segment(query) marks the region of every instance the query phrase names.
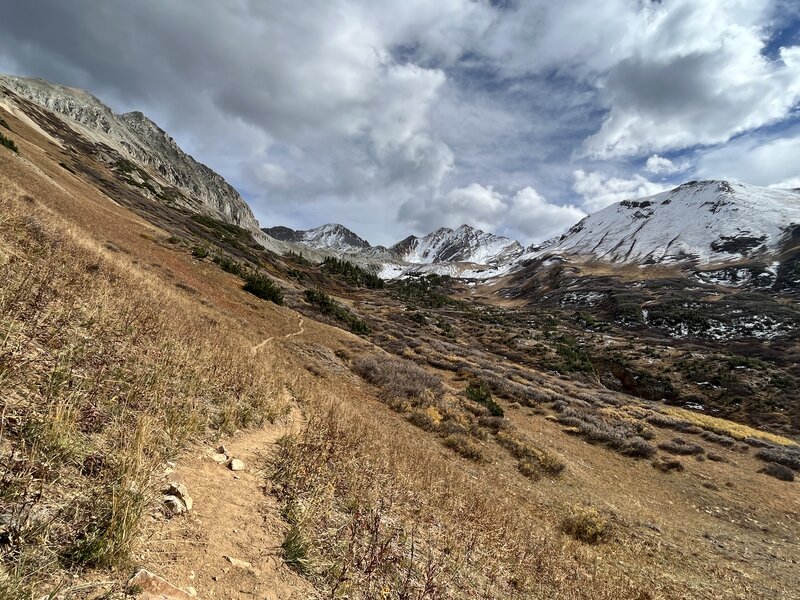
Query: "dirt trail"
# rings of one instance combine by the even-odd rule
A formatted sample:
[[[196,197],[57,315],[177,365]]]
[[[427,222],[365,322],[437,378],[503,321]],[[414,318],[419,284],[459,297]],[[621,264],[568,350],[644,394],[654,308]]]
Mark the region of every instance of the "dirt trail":
[[[298,331],[284,335],[283,338],[286,339],[296,336],[301,335],[304,331],[304,321],[302,315],[300,315],[298,325],[299,327]],[[276,338],[274,336],[270,336],[252,347],[252,351],[254,354],[267,345],[271,341]]]
[[[189,514],[154,523],[152,537],[146,542],[143,566],[167,579],[172,584],[183,589],[194,588],[198,598],[277,600],[314,598],[315,594],[309,583],[286,567],[280,556],[280,547],[285,531],[275,499],[264,493],[268,459],[276,450],[275,442],[281,437],[300,428],[303,420],[301,412],[295,407],[284,421],[257,431],[248,431],[223,442],[229,456],[245,461],[245,471],[235,472],[212,459],[213,448],[199,448],[179,462],[174,472],[165,477],[165,482],[177,481],[185,485],[194,502],[193,510]]]

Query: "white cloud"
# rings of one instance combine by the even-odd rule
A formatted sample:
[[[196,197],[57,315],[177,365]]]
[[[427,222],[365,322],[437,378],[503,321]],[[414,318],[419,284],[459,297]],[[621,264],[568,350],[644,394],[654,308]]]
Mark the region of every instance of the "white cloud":
[[[658,191],[661,187],[633,171],[649,155],[645,169],[658,180],[690,168],[663,156],[672,150],[699,145],[728,145],[693,153],[699,169],[712,177],[738,177],[774,185],[798,177],[786,158],[798,152],[792,143],[744,142],[759,126],[784,120],[800,98],[800,47],[784,48],[778,58],[763,55],[765,38],[788,21],[780,10],[794,9],[791,0],[596,0],[496,2],[469,0],[310,0],[306,2],[185,0],[121,2],[112,13],[97,10],[93,0],[16,2],[0,22],[0,63],[18,72],[89,89],[120,110],[142,109],[173,135],[183,147],[239,186],[265,223],[307,228],[328,220],[344,221],[372,240],[386,241],[404,236],[409,225],[423,230],[463,221],[532,237],[607,203]],[[535,199],[525,189],[531,180],[546,199],[567,197],[571,187],[585,198],[580,208]],[[608,166],[588,162],[586,157],[615,160]],[[754,157],[734,156],[754,149]]]
[[[667,158],[654,154],[647,159],[645,166],[645,170],[654,174],[672,174],[687,170],[690,166],[685,162],[678,164]]]
[[[586,216],[583,210],[570,204],[566,205],[551,204],[532,187],[527,187],[518,191],[510,200],[509,223],[511,228],[522,233],[525,238],[535,241],[542,241],[563,232]]]
[[[427,232],[441,225],[454,228],[464,223],[486,231],[496,231],[504,229],[508,234],[526,241],[540,241],[556,235],[586,216],[585,212],[572,205],[563,206],[549,202],[530,186],[521,189],[510,195],[504,195],[491,187],[474,183],[464,187],[452,189],[447,193],[426,201],[415,200],[407,202],[401,207],[400,218],[410,223],[420,232]]]
[[[582,208],[589,213],[595,212],[611,204],[629,199],[635,199],[656,194],[669,188],[668,187],[652,182],[637,174],[628,179],[607,176],[597,172],[588,173],[582,170],[577,170],[573,173],[574,179],[573,190],[584,197]]]
[[[764,56],[765,34],[771,3],[765,0],[746,2],[739,0],[674,0],[670,2],[652,3],[650,10],[643,10],[627,26],[627,49],[606,72],[599,73],[598,83],[601,101],[609,111],[599,131],[586,140],[587,152],[596,157],[607,157],[640,155],[647,152],[726,142],[736,135],[786,118],[800,98],[800,47],[783,48],[776,62]]]
[[[287,186],[289,182],[288,174],[284,168],[276,164],[266,162],[256,165],[253,169],[255,179],[261,183],[274,187],[283,188]]]
[[[795,187],[800,175],[800,133],[792,137],[779,137],[771,139],[756,138],[756,139],[745,138],[737,140],[725,146],[706,152],[700,157],[697,173],[699,177],[709,179],[732,179],[756,185],[782,187]]]

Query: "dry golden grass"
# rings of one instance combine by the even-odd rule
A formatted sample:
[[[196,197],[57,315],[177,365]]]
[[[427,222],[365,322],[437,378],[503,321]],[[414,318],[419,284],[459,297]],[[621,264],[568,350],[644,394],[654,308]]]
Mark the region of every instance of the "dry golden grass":
[[[521,504],[489,483],[465,475],[451,460],[441,459],[428,449],[391,433],[391,424],[356,412],[334,400],[321,397],[319,390],[299,390],[301,397],[315,398],[306,405],[311,416],[302,433],[283,439],[273,479],[290,525],[283,549],[284,557],[332,597],[417,599],[450,598],[648,598],[650,593],[626,579],[596,569],[578,548],[566,543],[557,531],[542,529]]]
[[[726,435],[739,440],[744,440],[750,438],[762,440],[783,446],[798,446],[796,442],[783,436],[759,430],[746,425],[677,407],[665,406],[660,411],[671,417],[682,420],[717,434]]]
[[[275,398],[282,385],[277,374],[250,352],[250,343],[179,294],[74,230],[65,229],[46,209],[8,185],[0,197],[0,377],[3,392],[0,402],[0,512],[10,516],[4,526],[0,598],[28,598],[41,580],[53,580],[61,569],[123,565],[139,538],[143,515],[153,507],[152,473],[188,440],[259,424],[278,415],[284,408]]]

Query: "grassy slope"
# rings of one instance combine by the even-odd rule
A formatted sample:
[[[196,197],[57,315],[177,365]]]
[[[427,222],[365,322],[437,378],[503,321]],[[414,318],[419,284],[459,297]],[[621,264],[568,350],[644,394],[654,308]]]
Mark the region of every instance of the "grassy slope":
[[[150,525],[128,518],[123,529],[95,528],[87,514],[67,508],[126,489],[146,490],[153,470],[187,443],[233,427],[252,426],[281,410],[279,394],[287,385],[307,413],[309,426],[278,449],[276,487],[288,523],[296,532],[288,554],[320,588],[351,592],[354,597],[400,597],[405,588],[418,598],[455,597],[471,598],[782,597],[797,589],[798,497],[792,486],[755,474],[754,459],[744,455],[733,462],[689,464],[686,474],[667,475],[572,436],[534,410],[504,405],[514,427],[568,463],[561,477],[532,480],[519,474],[515,460],[490,439],[480,443],[483,461],[465,461],[377,398],[379,390],[363,384],[349,369],[351,358],[381,352],[366,340],[308,321],[303,335],[283,340],[279,337],[298,330],[295,312],[253,299],[239,289],[239,280],[164,243],[168,236],[65,172],[44,151],[57,155],[62,151],[27,129],[17,158],[0,154],[2,190],[3,337],[7,342],[2,369],[4,395],[3,452],[22,452],[21,482],[36,481],[60,535],[24,537],[4,555],[6,568],[19,563],[11,552],[30,553],[28,565],[52,583],[65,563],[62,557],[80,533],[111,531],[107,539],[121,541],[95,563],[123,563]],[[559,523],[575,504],[595,505],[612,525],[610,540],[597,548],[573,541],[559,532]],[[29,469],[41,464],[40,447],[63,448],[62,439],[77,441],[64,460],[50,466],[53,476],[41,477]],[[111,464],[101,477],[92,477],[79,460],[97,452]],[[267,365],[250,348],[269,336],[277,336]],[[444,374],[448,398],[453,399],[466,383]],[[50,434],[36,423],[58,424],[56,445]],[[562,392],[577,395],[586,390],[562,383]],[[175,428],[152,427],[172,415]],[[140,482],[136,487],[116,485],[126,477]],[[144,513],[149,507],[145,494],[135,507]],[[4,497],[9,506],[23,506],[19,497]],[[202,598],[212,582],[196,582]],[[73,566],[80,574],[88,563],[83,557]],[[26,430],[35,432],[34,443],[24,442]],[[96,426],[84,416],[99,413]]]

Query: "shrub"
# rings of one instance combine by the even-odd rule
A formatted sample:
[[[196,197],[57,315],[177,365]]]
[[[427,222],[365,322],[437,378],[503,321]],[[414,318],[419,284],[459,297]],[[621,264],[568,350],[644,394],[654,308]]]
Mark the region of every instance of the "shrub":
[[[204,246],[194,246],[191,251],[191,254],[195,257],[201,259],[206,258],[209,254],[209,250]]]
[[[508,451],[514,458],[518,459],[518,470],[525,476],[537,479],[543,475],[557,476],[566,468],[566,464],[556,455],[538,447],[518,433],[505,431],[497,434],[496,439],[498,443]]]
[[[790,482],[794,481],[795,476],[793,471],[789,468],[783,465],[774,462],[770,462],[758,472],[767,474],[780,480]]]
[[[655,455],[656,451],[655,446],[639,436],[627,440],[621,451],[625,455],[638,458],[649,458]]]
[[[727,462],[727,460],[722,456],[718,454],[711,452],[710,452],[706,455],[708,459],[714,462]]]
[[[18,154],[18,148],[13,140],[0,133],[0,145],[1,145]]]
[[[697,444],[687,442],[680,437],[676,437],[669,441],[664,442],[658,445],[658,448],[670,453],[680,455],[699,455],[705,453],[705,449],[701,446]]]
[[[216,256],[213,260],[223,271],[242,277],[246,277],[246,270],[240,263],[223,256]]]
[[[451,434],[444,439],[445,446],[453,450],[460,455],[465,458],[476,461],[482,457],[481,447],[467,436],[456,434]]]
[[[468,386],[465,392],[468,399],[482,405],[488,410],[490,415],[494,417],[504,417],[504,410],[492,399],[490,390],[484,382],[476,380],[471,382]]]
[[[718,444],[725,447],[731,447],[735,445],[735,440],[729,436],[717,434],[712,432],[707,431],[701,434],[702,438],[710,442]]]
[[[680,472],[684,470],[683,464],[679,461],[675,459],[660,457],[653,461],[652,467],[662,472],[667,473],[675,471]]]
[[[367,323],[342,306],[323,291],[307,289],[304,294],[306,300],[311,304],[318,308],[321,313],[334,319],[348,326],[351,332],[361,335],[366,335],[370,333],[370,329]]]
[[[612,529],[609,520],[598,512],[597,508],[592,507],[576,506],[561,520],[561,527],[562,531],[577,540],[589,544],[598,544],[605,541],[610,537]]]
[[[558,422],[571,428],[571,432],[581,436],[590,443],[602,444],[625,455],[635,457],[651,457],[655,450],[643,439],[642,435],[649,435],[647,426],[642,423],[619,419],[602,413],[590,410],[577,410],[561,403],[561,413],[558,417]]]
[[[353,363],[352,367],[355,372],[368,382],[380,388],[382,392],[381,398],[388,401],[405,400],[419,400],[424,394],[428,393],[435,398],[441,396],[443,392],[442,382],[439,378],[408,360],[396,358],[369,356],[364,356],[356,359]]]
[[[756,457],[764,461],[782,465],[800,473],[800,450],[791,448],[785,448],[770,447],[768,448],[763,448],[756,453]]]
[[[245,276],[245,283],[243,287],[244,290],[262,299],[274,302],[276,304],[283,305],[283,294],[280,288],[272,280],[265,276],[258,273],[250,273]]]

